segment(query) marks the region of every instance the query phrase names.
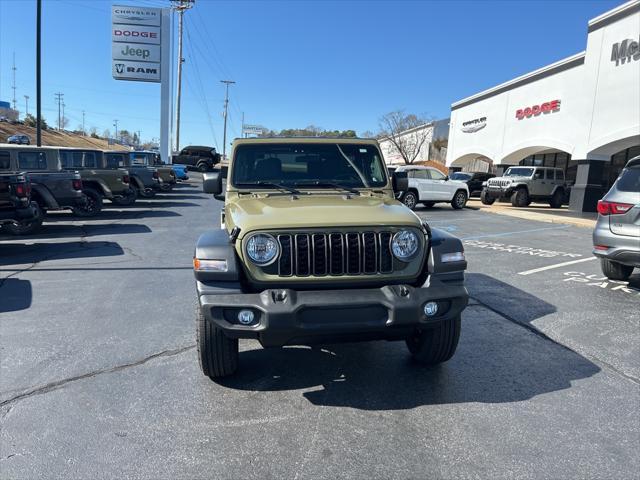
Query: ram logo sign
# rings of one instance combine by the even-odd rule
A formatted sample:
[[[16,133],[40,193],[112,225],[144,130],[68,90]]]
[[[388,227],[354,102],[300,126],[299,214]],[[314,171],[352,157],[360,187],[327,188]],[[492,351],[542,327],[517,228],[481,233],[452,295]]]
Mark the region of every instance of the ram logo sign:
[[[640,59],[640,36],[638,41],[634,40],[626,39],[621,42],[616,43],[612,45],[611,61],[615,63],[616,66],[623,64],[632,60],[636,60]]]
[[[160,81],[160,69],[159,64],[144,62],[136,62],[122,61],[113,64],[113,75],[115,79],[144,81],[151,82],[156,82]]]

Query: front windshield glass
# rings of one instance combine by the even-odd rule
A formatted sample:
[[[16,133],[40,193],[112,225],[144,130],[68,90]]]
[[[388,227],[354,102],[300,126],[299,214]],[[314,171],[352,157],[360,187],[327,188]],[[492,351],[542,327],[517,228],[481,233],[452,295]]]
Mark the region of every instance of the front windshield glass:
[[[384,165],[378,149],[372,145],[318,143],[314,144],[302,143],[298,144],[269,144],[241,145],[236,148],[234,156],[232,185],[243,188],[270,183],[308,188],[335,186],[350,188],[383,187],[387,182]]]
[[[533,173],[534,169],[532,168],[515,167],[511,167],[505,172],[504,176],[507,177],[519,176],[526,177],[530,177]]]
[[[465,181],[470,179],[471,177],[471,175],[466,173],[458,172],[454,173],[449,177],[453,180],[458,180]]]

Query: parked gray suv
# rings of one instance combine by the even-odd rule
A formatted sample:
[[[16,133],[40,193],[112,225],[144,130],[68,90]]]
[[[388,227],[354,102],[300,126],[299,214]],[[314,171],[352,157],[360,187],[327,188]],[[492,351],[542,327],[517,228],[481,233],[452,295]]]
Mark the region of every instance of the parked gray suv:
[[[631,276],[634,268],[640,268],[640,155],[629,161],[612,187],[602,200],[598,201],[598,219],[593,234],[594,249],[593,254],[601,259],[602,272],[610,279],[625,281]]]
[[[568,200],[569,188],[565,180],[564,171],[560,168],[524,166],[514,166],[507,169],[503,176],[490,178],[481,192],[481,202],[486,205],[491,205],[498,199],[509,199],[513,207],[527,207],[532,201],[539,202],[548,202],[552,208],[559,208]]]

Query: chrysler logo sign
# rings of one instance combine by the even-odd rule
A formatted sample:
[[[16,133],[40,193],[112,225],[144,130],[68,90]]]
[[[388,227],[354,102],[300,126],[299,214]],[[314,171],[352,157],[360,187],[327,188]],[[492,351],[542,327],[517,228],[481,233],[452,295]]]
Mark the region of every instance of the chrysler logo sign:
[[[640,60],[640,37],[638,41],[626,39],[621,42],[616,43],[612,45],[611,61],[615,63],[616,66],[623,64],[632,60]]]
[[[462,123],[461,131],[467,133],[472,133],[480,130],[486,126],[487,119],[488,118],[484,117],[479,118],[468,121]]]

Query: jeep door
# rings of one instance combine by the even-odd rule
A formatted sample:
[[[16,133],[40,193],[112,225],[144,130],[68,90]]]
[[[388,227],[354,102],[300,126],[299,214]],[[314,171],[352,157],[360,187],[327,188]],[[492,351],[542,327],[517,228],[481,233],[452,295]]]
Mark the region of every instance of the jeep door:
[[[545,169],[543,168],[536,168],[530,180],[528,181],[527,186],[530,196],[537,196],[544,195]]]
[[[539,195],[550,196],[552,193],[556,184],[555,175],[555,169],[549,168],[544,171],[545,175],[543,180],[540,183],[541,187]]]
[[[432,191],[432,196],[433,200],[450,201],[457,190],[457,186],[455,182],[449,181],[447,176],[435,169],[429,168],[427,171],[430,177],[430,187]]]

